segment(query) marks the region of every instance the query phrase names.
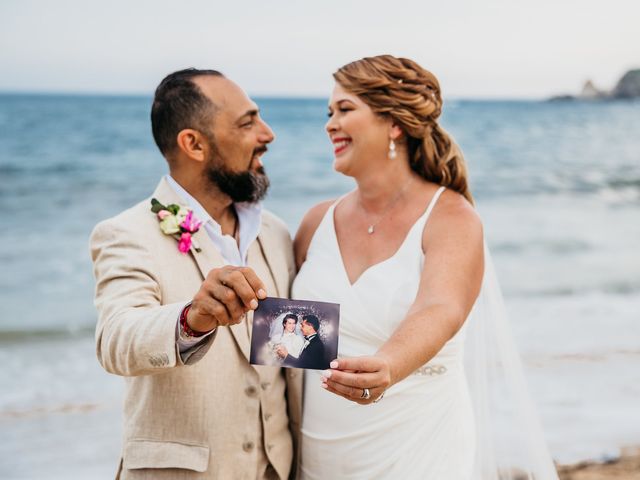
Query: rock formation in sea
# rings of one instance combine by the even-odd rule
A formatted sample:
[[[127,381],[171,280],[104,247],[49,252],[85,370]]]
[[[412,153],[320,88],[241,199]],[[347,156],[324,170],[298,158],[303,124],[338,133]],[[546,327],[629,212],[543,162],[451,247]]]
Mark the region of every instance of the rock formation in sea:
[[[615,98],[640,98],[640,69],[636,69],[629,71],[621,78],[612,92],[612,96]]]
[[[567,94],[555,96],[548,99],[552,101],[581,100],[599,100],[622,99],[629,99],[640,98],[640,69],[633,69],[625,73],[620,79],[612,90],[608,91],[598,89],[591,80],[587,80],[584,85],[581,92],[577,95],[571,95]]]
[[[587,80],[585,83],[581,92],[578,96],[579,99],[592,100],[604,98],[607,94],[607,92],[597,89],[591,80]]]

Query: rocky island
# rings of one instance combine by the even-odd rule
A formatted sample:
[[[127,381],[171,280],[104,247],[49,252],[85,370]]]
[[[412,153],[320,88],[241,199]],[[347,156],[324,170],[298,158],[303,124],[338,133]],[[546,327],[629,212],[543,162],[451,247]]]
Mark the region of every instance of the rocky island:
[[[640,98],[640,69],[634,69],[626,72],[620,79],[612,90],[601,90],[596,87],[590,79],[586,81],[579,95],[562,95],[551,97],[549,101],[585,100],[600,100],[629,99]]]

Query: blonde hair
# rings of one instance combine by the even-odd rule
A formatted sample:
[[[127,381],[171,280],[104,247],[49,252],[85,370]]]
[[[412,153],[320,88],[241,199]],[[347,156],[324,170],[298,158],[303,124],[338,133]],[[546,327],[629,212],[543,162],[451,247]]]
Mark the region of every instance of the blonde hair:
[[[405,134],[411,169],[426,180],[452,189],[463,195],[470,203],[474,203],[469,187],[467,169],[461,150],[448,134],[438,125],[437,120],[441,113],[443,104],[438,80],[432,73],[424,69],[414,61],[389,55],[382,55],[374,57],[366,57],[343,66],[333,74],[334,80],[347,90],[361,98],[375,113],[391,117],[401,128]]]

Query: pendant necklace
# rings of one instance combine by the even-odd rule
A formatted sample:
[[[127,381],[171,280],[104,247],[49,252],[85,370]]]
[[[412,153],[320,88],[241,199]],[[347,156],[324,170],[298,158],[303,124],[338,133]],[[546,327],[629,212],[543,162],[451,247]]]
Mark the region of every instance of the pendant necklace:
[[[384,210],[373,223],[370,223],[367,229],[367,233],[371,236],[375,231],[376,226],[382,221],[391,210],[394,205],[396,204],[406,191],[411,183],[412,178],[410,177],[407,181],[403,187],[398,193],[387,205]],[[360,206],[367,216],[369,216],[361,202],[360,197],[358,197],[358,201]]]

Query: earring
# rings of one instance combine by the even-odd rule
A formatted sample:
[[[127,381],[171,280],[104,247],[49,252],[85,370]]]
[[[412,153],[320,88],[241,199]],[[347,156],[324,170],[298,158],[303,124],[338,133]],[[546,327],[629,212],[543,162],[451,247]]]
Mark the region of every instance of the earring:
[[[391,159],[395,159],[397,155],[396,151],[396,147],[395,143],[393,139],[391,139],[389,144],[389,148],[388,157]]]

